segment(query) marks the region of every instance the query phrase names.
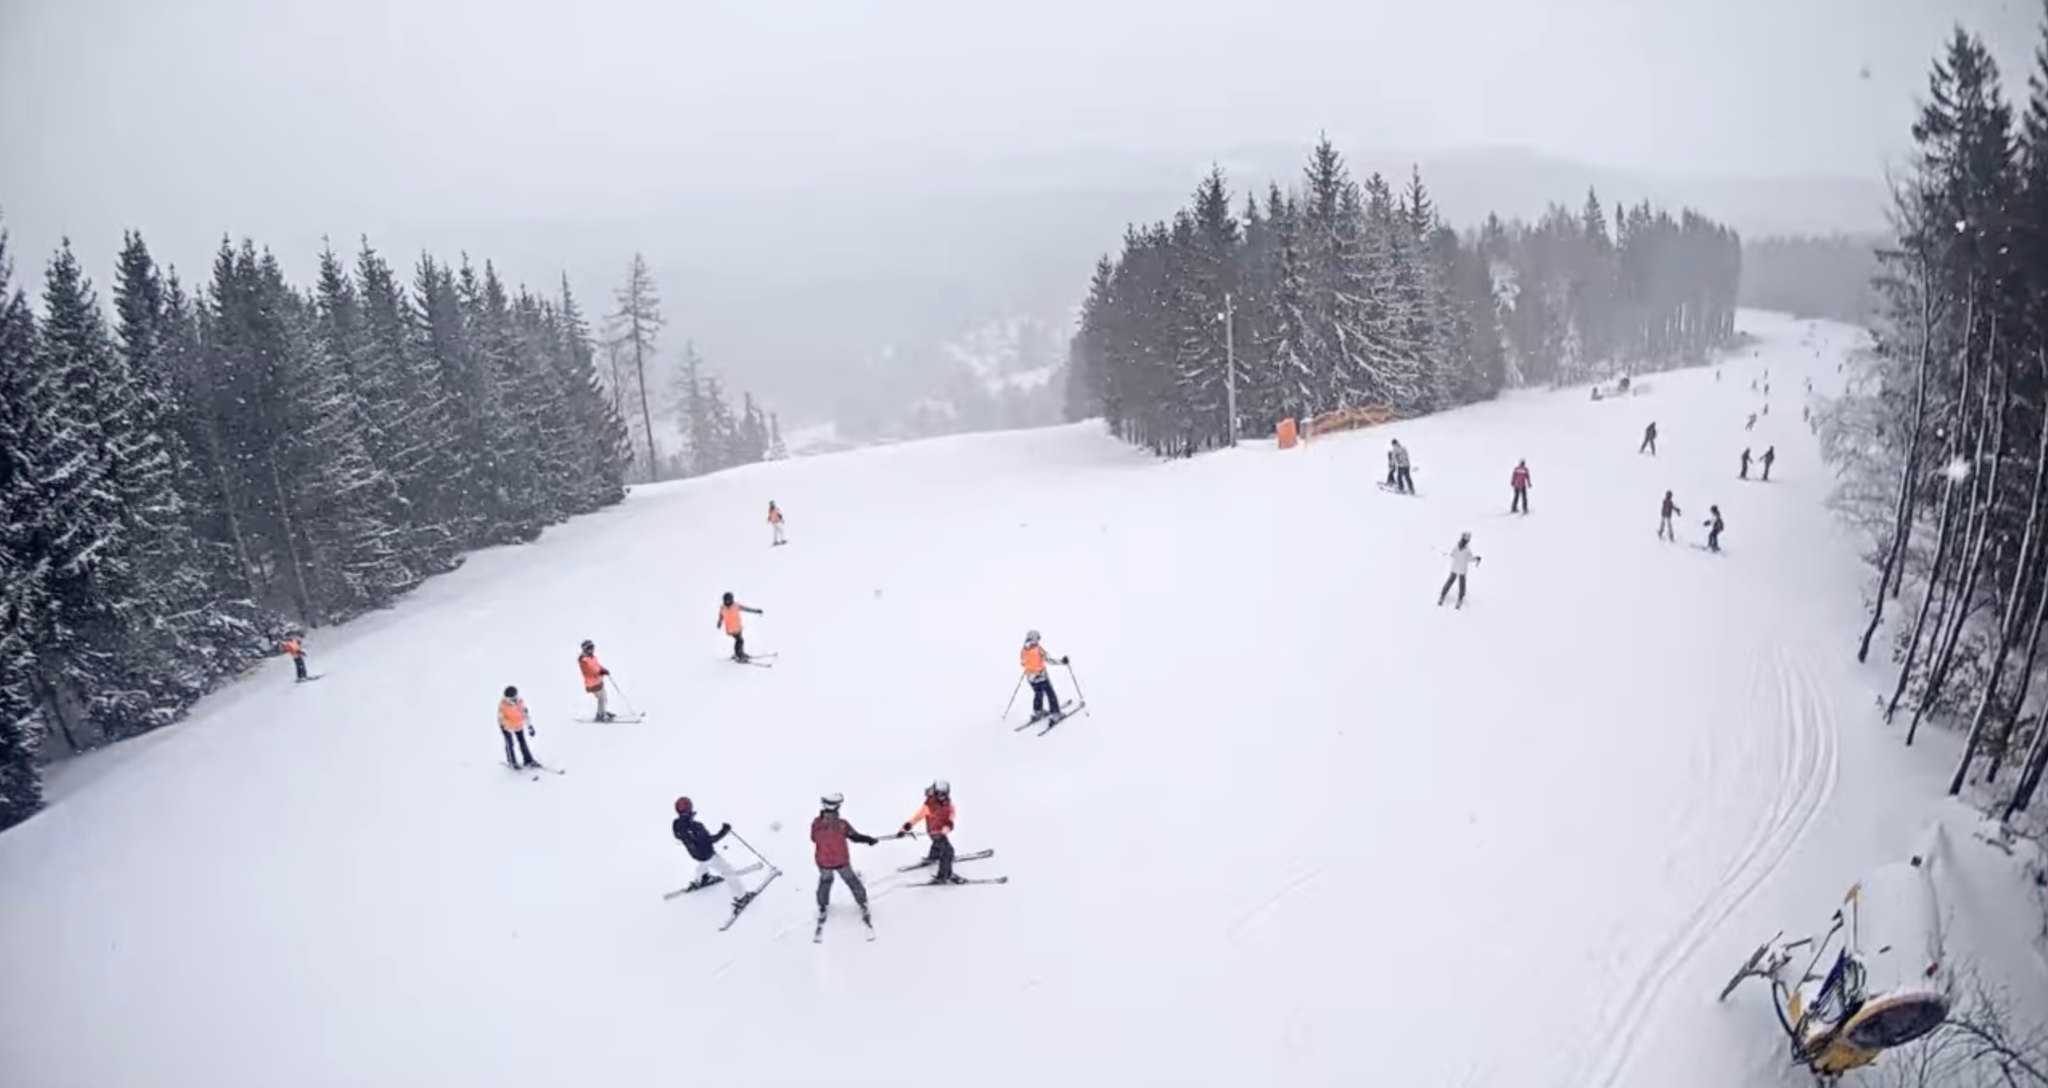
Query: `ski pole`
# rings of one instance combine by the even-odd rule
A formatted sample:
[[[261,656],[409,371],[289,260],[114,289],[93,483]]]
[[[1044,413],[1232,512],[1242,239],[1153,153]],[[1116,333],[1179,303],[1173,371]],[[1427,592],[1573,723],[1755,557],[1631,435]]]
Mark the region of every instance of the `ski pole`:
[[[732,837],[750,852],[755,854],[756,858],[764,865],[771,869],[778,868],[771,863],[757,850],[750,845],[735,829],[731,833]]]
[[[639,712],[629,700],[615,679],[607,671],[606,678],[625,706],[629,715],[638,716]]]
[[[1062,663],[1068,669],[1070,678],[1074,686],[1077,701],[1085,704],[1085,696],[1080,687],[1077,676],[1071,664]]]
[[[1000,718],[1006,719],[1014,705],[1017,696],[1021,689],[1024,677],[1021,671],[1016,683],[1013,687],[1013,691]]]

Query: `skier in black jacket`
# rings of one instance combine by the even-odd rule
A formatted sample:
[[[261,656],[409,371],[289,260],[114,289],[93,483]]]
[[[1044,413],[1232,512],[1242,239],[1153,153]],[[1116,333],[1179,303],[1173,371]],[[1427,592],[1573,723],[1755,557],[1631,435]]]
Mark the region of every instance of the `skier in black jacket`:
[[[694,890],[723,881],[731,881],[734,887],[734,907],[742,906],[752,895],[746,892],[738,874],[716,849],[716,844],[731,831],[730,824],[722,824],[718,832],[712,833],[698,820],[691,799],[679,796],[675,803],[676,818],[672,826],[674,837],[683,844],[698,865],[696,875],[684,890]]]

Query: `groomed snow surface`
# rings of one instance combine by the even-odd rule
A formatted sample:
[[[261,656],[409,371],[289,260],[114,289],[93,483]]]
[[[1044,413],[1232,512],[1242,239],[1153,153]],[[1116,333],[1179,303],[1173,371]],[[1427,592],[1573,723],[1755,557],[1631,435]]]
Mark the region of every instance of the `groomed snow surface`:
[[[1858,875],[1904,853],[1931,818],[1968,822],[1937,798],[1955,744],[1940,732],[1909,752],[1871,706],[1887,673],[1851,659],[1866,571],[1823,503],[1830,479],[1800,418],[1803,378],[1830,392],[1858,331],[1748,313],[1755,341],[1717,367],[1656,376],[1641,396],[1591,403],[1583,390],[1530,394],[1282,452],[1270,443],[1164,464],[1106,438],[1098,424],[955,438],[762,466],[639,491],[623,506],[475,558],[391,611],[310,637],[314,683],[296,687],[282,658],[206,702],[187,723],[54,770],[49,811],[0,836],[0,1082],[21,1086],[725,1084],[1141,1084],[1674,1085],[1797,1084],[1761,986],[1712,1000],[1737,963],[1773,931],[1817,927]],[[954,784],[960,850],[996,849],[962,873],[1010,876],[1007,886],[912,887],[893,870],[922,855],[921,840],[855,848],[881,936],[868,944],[843,886],[816,947],[808,822],[828,790],[862,831],[892,833],[936,776]],[[691,869],[668,827],[678,793],[736,829],[786,872],[728,933],[722,889],[663,901]],[[1071,659],[1090,712],[1041,737],[997,721],[1027,627]],[[493,709],[505,684],[519,685],[538,720],[535,754],[568,773],[535,779],[504,769]],[[573,658],[590,637],[645,722],[590,725]],[[728,664],[713,613],[722,590],[750,604],[749,646],[782,654],[772,670]],[[1434,602],[1461,529],[1481,556],[1462,612]],[[1379,490],[1390,433],[1414,451],[1419,498]],[[1779,450],[1770,484],[1735,479],[1742,447]],[[2000,969],[2048,993],[2040,954],[2020,943]],[[1533,515],[1506,515],[1516,459],[1534,472]],[[1752,378],[1769,368],[1771,413],[1745,434]],[[1666,488],[1684,510],[1677,544],[1653,535]],[[1715,502],[1728,524],[1721,556],[1696,548]],[[769,548],[769,499],[787,511],[791,545]],[[1660,425],[1659,456],[1635,452],[1649,421]]]

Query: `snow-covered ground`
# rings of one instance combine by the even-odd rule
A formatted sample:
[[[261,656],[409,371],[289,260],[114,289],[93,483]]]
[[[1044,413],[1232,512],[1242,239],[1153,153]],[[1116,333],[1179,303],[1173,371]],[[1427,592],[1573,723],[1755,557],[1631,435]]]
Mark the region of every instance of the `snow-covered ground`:
[[[1082,426],[931,441],[765,465],[644,489],[618,508],[483,555],[386,613],[311,637],[315,684],[294,686],[283,660],[205,703],[188,723],[55,771],[51,809],[0,837],[0,1081],[11,1085],[902,1084],[936,1071],[951,1083],[1659,1085],[1796,1084],[1760,987],[1712,1000],[1737,962],[1773,931],[1818,925],[1858,874],[1907,850],[1929,819],[1962,815],[1937,799],[1954,744],[1938,732],[1909,753],[1870,706],[1883,671],[1851,659],[1865,571],[1822,503],[1830,481],[1800,420],[1802,378],[1831,390],[1852,329],[1748,314],[1758,344],[1721,368],[1657,376],[1653,394],[1592,403],[1580,392],[1534,393],[1281,453],[1266,442],[1190,461],[1159,463]],[[923,844],[857,847],[881,938],[866,944],[843,887],[822,947],[810,942],[814,875],[805,831],[820,792],[842,790],[855,825],[885,834],[909,816],[933,776],[954,783],[961,850],[997,849],[962,872],[1011,877],[1009,885],[913,889],[894,874]],[[667,825],[683,792],[787,871],[728,933],[718,891],[664,902],[689,868]],[[1027,626],[1072,660],[1092,711],[1042,738],[997,722]],[[536,754],[568,772],[535,780],[502,768],[493,706],[504,685],[519,684],[539,720]],[[646,722],[590,726],[572,659],[590,637]],[[782,652],[774,669],[734,667],[712,622],[721,590],[759,607],[749,644]],[[1435,606],[1451,543],[1469,528],[1480,556],[1464,611]],[[1418,499],[1376,489],[1389,431],[1415,451]],[[2026,945],[2000,946],[2008,979],[2048,990],[2048,968]],[[1509,517],[1507,478],[1518,457],[1534,472],[1533,515]],[[1742,447],[1779,452],[1771,484],[1735,480]],[[1771,370],[1771,414],[1745,435],[1751,376]],[[1728,520],[1721,557],[1693,548],[1712,502]],[[1653,536],[1664,489],[1685,509],[1677,545]],[[791,546],[768,548],[768,499],[787,511]],[[1654,418],[1661,455],[1634,452]],[[1984,872],[1966,832],[1950,842]]]

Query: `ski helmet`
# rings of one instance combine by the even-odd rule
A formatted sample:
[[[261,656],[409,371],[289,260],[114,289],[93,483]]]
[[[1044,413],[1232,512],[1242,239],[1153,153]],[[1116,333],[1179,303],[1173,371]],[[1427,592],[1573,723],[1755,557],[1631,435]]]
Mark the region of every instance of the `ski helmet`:
[[[728,591],[723,594],[722,603],[726,605],[732,605],[734,602],[734,594]]]
[[[693,810],[693,803],[689,797],[685,796],[681,796],[676,799],[674,803],[674,809],[678,815],[689,815]]]
[[[586,653],[594,651],[594,641],[586,639],[581,644],[581,650]]]
[[[504,698],[517,698],[518,694],[516,686],[507,686],[504,690]]]
[[[1041,638],[1040,632],[1035,629],[1027,630],[1025,638],[1026,645],[1035,645],[1039,643]]]
[[[928,794],[943,797],[950,796],[950,785],[945,779],[937,779],[932,782],[928,789]]]
[[[843,803],[843,794],[836,792],[824,794],[820,799],[821,806],[828,811],[836,811]]]

